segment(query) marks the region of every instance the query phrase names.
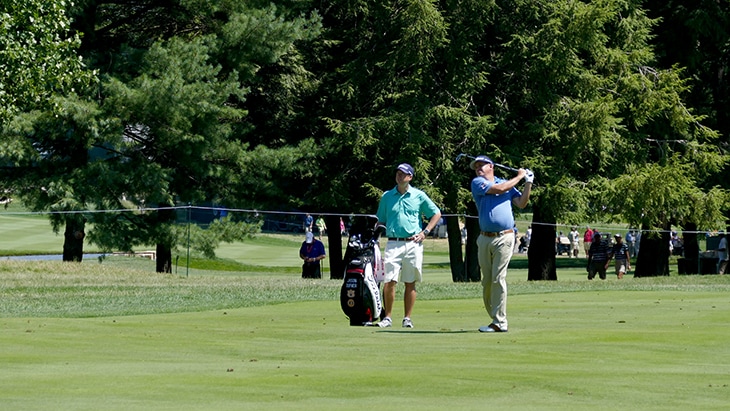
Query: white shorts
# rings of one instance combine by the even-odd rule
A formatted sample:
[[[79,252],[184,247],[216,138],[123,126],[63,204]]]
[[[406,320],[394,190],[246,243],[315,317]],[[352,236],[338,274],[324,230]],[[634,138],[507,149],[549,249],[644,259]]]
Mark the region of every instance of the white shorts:
[[[422,282],[423,244],[415,241],[400,241],[388,240],[383,258],[385,273],[384,283],[401,280],[406,283]]]

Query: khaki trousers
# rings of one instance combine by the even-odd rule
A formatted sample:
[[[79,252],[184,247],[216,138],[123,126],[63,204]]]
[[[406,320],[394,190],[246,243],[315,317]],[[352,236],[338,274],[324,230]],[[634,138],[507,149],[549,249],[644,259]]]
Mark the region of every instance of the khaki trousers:
[[[508,330],[507,311],[507,285],[506,281],[507,269],[512,256],[515,240],[514,234],[507,234],[494,237],[488,237],[481,234],[477,240],[478,250],[478,258],[482,275],[483,297],[485,308],[492,320],[492,323],[504,330]]]

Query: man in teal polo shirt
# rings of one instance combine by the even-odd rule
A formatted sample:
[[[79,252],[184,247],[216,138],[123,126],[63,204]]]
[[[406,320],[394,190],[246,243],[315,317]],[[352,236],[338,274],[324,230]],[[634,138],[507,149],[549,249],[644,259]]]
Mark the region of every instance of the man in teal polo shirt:
[[[489,325],[478,328],[480,332],[508,332],[507,311],[507,285],[506,281],[507,269],[512,256],[515,242],[513,207],[523,208],[528,204],[534,175],[530,170],[520,168],[515,177],[505,180],[494,175],[494,163],[488,156],[480,155],[471,162],[470,167],[475,171],[476,175],[471,184],[471,191],[478,211],[481,234],[477,240],[478,250],[478,258],[482,275],[483,297],[485,308],[492,321]],[[520,192],[515,186],[525,177],[524,191]]]
[[[379,324],[380,327],[392,327],[392,313],[397,282],[401,280],[405,283],[403,327],[413,328],[411,317],[417,294],[415,284],[422,280],[423,246],[422,242],[438,222],[441,217],[440,210],[424,192],[411,186],[410,183],[414,175],[414,168],[406,162],[398,166],[396,172],[396,187],[384,193],[380,201],[377,213],[377,217],[380,223],[386,226],[387,245],[383,257],[385,272],[383,295],[385,316]],[[422,216],[429,220],[426,228],[422,229]]]

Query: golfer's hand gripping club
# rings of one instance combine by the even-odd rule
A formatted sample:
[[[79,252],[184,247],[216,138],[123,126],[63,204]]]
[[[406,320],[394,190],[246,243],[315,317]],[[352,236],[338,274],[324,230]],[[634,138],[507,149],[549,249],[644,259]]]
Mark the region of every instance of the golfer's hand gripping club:
[[[534,173],[529,169],[525,169],[525,182],[528,183],[534,183]]]

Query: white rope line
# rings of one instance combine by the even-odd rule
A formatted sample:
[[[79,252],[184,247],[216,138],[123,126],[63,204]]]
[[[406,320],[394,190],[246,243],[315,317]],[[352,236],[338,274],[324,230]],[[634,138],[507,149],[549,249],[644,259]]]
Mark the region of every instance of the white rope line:
[[[258,215],[264,214],[285,215],[306,215],[350,217],[375,217],[374,214],[313,212],[303,211],[287,211],[246,209],[206,206],[197,206],[188,205],[184,206],[160,207],[151,207],[131,209],[88,210],[48,211],[10,211],[8,212],[0,211],[0,216],[47,215],[117,213],[122,213],[131,212],[135,213],[165,210],[206,210],[219,212],[223,211],[237,213],[246,213]],[[585,227],[590,226],[594,231],[605,232],[615,231],[617,227],[611,227],[594,224],[571,224],[549,223],[538,222],[518,219],[517,221],[527,223],[530,225],[538,225],[551,227],[555,227],[556,231],[560,231],[559,228],[565,227],[566,231],[573,227]],[[718,230],[699,230],[695,231],[687,230],[665,230],[661,229],[645,230],[641,230],[627,227],[622,230],[624,230],[659,233],[671,233],[676,232],[701,234],[714,233]],[[466,214],[442,214],[443,217],[479,218],[479,217]]]

